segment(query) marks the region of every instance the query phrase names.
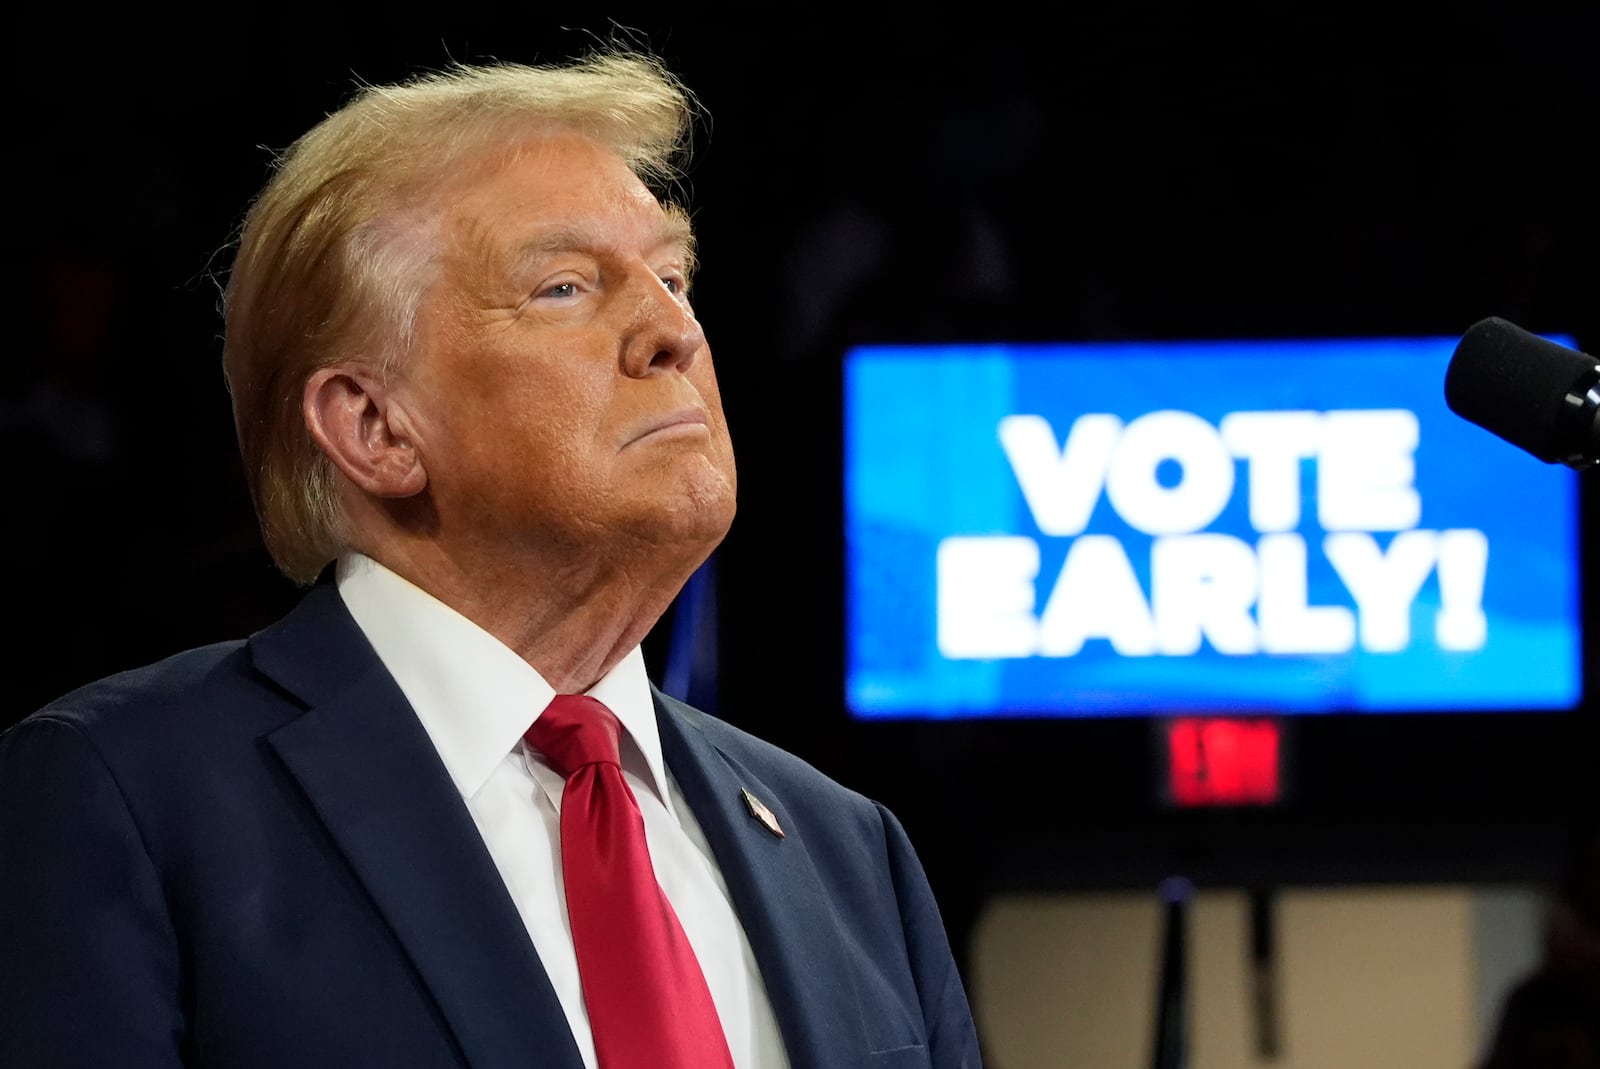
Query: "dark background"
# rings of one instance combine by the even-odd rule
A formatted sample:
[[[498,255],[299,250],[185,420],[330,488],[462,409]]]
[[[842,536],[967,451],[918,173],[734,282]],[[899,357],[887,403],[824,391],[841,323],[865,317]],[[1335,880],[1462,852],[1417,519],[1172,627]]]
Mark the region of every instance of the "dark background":
[[[997,890],[1149,886],[1172,874],[1216,884],[1542,880],[1551,875],[1576,815],[1593,807],[1593,716],[1311,717],[1290,724],[1290,797],[1274,811],[1169,813],[1156,790],[1155,729],[1145,720],[852,725],[841,708],[840,355],[853,342],[1456,334],[1488,314],[1600,348],[1595,154],[1600,138],[1600,19],[1592,5],[1464,3],[1424,18],[1397,4],[1381,13],[1138,3],[1035,20],[970,5],[883,24],[806,7],[726,23],[685,17],[619,18],[684,77],[709,112],[688,186],[702,245],[695,303],[713,344],[741,467],[740,519],[716,559],[719,711],[893,806],[918,843],[957,937]],[[283,8],[88,17],[76,11],[12,17],[7,182],[9,372],[0,383],[0,438],[9,482],[4,526],[6,723],[89,678],[263,626],[295,598],[261,551],[239,471],[221,370],[217,285],[233,230],[270,157],[347,96],[356,78],[381,82],[457,60],[558,60],[613,32],[605,19],[537,19],[519,7],[472,4],[441,18],[401,17],[395,9]],[[672,616],[646,646],[654,666],[667,658]]]

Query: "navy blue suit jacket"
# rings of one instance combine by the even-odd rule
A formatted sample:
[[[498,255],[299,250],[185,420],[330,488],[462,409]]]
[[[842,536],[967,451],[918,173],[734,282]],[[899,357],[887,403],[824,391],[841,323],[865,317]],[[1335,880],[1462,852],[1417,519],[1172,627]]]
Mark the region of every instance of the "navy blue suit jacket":
[[[208,647],[87,686],[49,705],[0,738],[0,1065],[11,1067],[496,1067],[582,1069],[561,1008],[491,857],[417,718],[328,583],[319,584],[286,619],[243,642]],[[656,703],[665,758],[712,847],[758,962],[795,1069],[979,1065],[970,1011],[932,894],[902,829],[890,813],[771,745],[658,693]],[[768,804],[787,835],[778,839],[748,813],[741,787]]]

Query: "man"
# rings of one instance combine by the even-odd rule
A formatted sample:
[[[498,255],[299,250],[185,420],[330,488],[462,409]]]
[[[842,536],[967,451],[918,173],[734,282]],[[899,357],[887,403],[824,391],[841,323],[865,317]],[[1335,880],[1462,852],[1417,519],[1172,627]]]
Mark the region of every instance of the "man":
[[[653,691],[638,645],[734,516],[735,468],[706,341],[687,298],[694,251],[686,215],[661,199],[692,118],[687,92],[650,57],[606,53],[569,66],[467,68],[361,94],[291,148],[248,215],[227,290],[225,359],[243,458],[267,545],[284,574],[311,586],[300,606],[249,640],[199,650],[77,690],[17,726],[0,743],[0,1063],[9,1066],[816,1066],[975,1066],[979,1060],[968,1005],[922,870],[894,817],[783,752]],[[626,878],[578,834],[613,817],[647,842],[644,883],[627,886],[657,905],[599,915]],[[612,756],[569,760],[561,739],[608,724]],[[658,956],[683,969],[664,996],[649,994]]]

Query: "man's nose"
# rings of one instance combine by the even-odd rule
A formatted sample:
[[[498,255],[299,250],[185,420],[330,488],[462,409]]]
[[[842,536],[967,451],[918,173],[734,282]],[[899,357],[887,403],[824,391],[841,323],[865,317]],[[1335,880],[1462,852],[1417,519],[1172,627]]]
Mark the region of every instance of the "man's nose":
[[[630,296],[630,331],[623,352],[623,371],[633,377],[643,377],[658,370],[687,371],[706,344],[704,333],[690,306],[653,273],[634,282]]]

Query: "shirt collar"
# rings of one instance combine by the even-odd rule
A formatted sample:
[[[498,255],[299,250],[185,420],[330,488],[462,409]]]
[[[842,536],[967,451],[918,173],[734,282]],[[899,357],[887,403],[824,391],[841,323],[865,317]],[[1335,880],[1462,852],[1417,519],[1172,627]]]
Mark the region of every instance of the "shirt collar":
[[[482,788],[500,761],[517,748],[524,732],[557,693],[526,661],[472,621],[377,562],[361,554],[348,554],[337,561],[337,589],[355,620],[414,709],[460,794],[469,800]],[[669,797],[653,699],[641,649],[636,646],[587,692],[612,710],[641,755],[651,783],[664,803]],[[624,747],[624,765],[631,764]]]

